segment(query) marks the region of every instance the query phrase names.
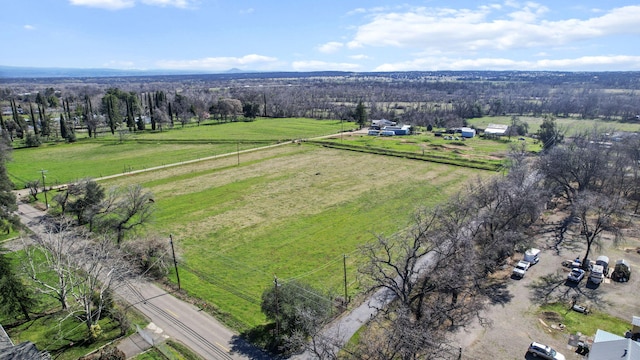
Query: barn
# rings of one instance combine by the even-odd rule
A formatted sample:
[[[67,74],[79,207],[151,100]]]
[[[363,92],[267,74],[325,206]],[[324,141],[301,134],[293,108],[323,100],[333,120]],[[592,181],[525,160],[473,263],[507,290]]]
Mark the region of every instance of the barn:
[[[498,136],[503,136],[507,134],[507,131],[509,126],[508,125],[500,124],[488,124],[484,132],[485,135]]]

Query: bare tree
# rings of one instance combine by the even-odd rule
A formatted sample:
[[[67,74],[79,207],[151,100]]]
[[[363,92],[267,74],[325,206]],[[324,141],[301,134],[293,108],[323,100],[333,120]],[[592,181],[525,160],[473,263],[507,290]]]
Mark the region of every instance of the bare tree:
[[[432,210],[418,212],[410,229],[398,236],[388,239],[379,235],[376,241],[363,247],[369,262],[360,271],[372,280],[370,291],[381,288],[387,288],[397,297],[397,301],[382,312],[390,330],[389,337],[408,328],[412,331],[395,337],[396,343],[387,345],[385,352],[391,352],[390,357],[398,356],[404,359],[413,359],[430,353],[429,349],[440,346],[446,332],[464,325],[473,317],[477,317],[483,305],[481,286],[484,272],[477,270],[476,247],[473,242],[473,215],[472,208],[462,202],[459,196],[444,205]]]
[[[76,285],[71,294],[79,306],[70,313],[85,323],[90,334],[95,339],[101,330],[96,326],[107,308],[112,306],[112,287],[129,272],[130,266],[125,263],[111,240],[104,236],[94,241],[86,240],[74,254],[75,260],[80,260],[71,271],[78,273]]]
[[[548,186],[551,190],[562,195],[571,203],[579,192],[588,190],[593,191],[600,191],[605,188],[611,183],[609,178],[616,173],[612,168],[612,154],[611,147],[606,138],[605,133],[596,128],[589,132],[575,136],[572,142],[564,146],[555,146],[539,158],[537,167],[544,176]]]
[[[581,193],[572,206],[572,212],[577,218],[579,223],[580,233],[576,235],[576,240],[583,242],[586,246],[586,250],[582,264],[588,268],[587,260],[593,247],[600,247],[603,233],[608,233],[613,236],[614,243],[620,241],[622,235],[621,228],[621,223],[624,223],[624,200],[619,196],[613,196],[606,194],[586,191]]]
[[[25,265],[25,272],[38,286],[38,291],[55,299],[60,305],[63,310],[67,310],[69,307],[68,299],[71,291],[76,285],[77,279],[77,275],[73,270],[75,267],[73,259],[69,254],[73,253],[74,236],[71,230],[71,224],[63,219],[58,222],[49,222],[47,232],[44,236],[32,236],[36,246],[26,248],[27,260],[23,265]],[[49,274],[50,271],[53,275]]]
[[[35,202],[36,201],[38,200],[39,189],[40,185],[40,180],[32,180],[34,181],[29,181],[24,185],[29,189],[29,193]]]
[[[99,227],[115,233],[116,239],[116,243],[119,247],[125,236],[126,232],[143,225],[150,221],[155,209],[153,196],[150,192],[146,192],[140,185],[134,185],[123,189],[119,188],[112,188],[107,195],[101,211],[97,213]]]

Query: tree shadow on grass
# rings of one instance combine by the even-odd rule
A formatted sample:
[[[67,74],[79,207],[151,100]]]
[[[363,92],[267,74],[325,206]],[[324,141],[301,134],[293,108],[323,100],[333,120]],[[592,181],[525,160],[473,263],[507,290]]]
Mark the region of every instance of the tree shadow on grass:
[[[599,288],[587,285],[585,280],[581,283],[568,282],[564,273],[559,272],[557,273],[540,277],[539,280],[530,285],[531,293],[531,302],[539,305],[553,303],[566,303],[577,304],[588,303],[592,306],[599,307],[603,307],[610,305],[603,297],[603,295]]]

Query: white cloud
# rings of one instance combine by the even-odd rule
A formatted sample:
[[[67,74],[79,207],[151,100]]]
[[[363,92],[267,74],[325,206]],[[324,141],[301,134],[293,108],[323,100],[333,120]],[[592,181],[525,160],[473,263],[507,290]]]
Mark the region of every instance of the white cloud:
[[[386,12],[373,15],[368,23],[359,26],[353,38],[347,42],[347,47],[356,48],[367,46],[377,47],[381,46],[417,49],[429,51],[446,50],[451,53],[487,50],[502,50],[542,46],[557,46],[576,41],[619,34],[640,33],[637,21],[640,16],[640,6],[627,6],[615,9],[585,20],[570,18],[559,20],[547,20],[543,18],[549,11],[547,7],[531,2],[522,5],[515,3],[508,3],[509,7],[483,6],[476,9],[430,8],[423,7],[401,12]]]
[[[369,56],[362,54],[358,54],[356,55],[352,55],[348,57],[355,60],[362,60],[369,59]]]
[[[183,8],[187,8],[191,5],[192,1],[188,0],[142,0],[142,3],[148,5],[165,7],[169,6],[172,7]]]
[[[253,8],[249,8],[247,9],[243,9],[238,12],[243,15],[246,14],[250,14],[255,12],[255,9]]]
[[[277,61],[277,58],[253,54],[252,54],[241,57],[212,57],[200,59],[188,60],[164,60],[157,62],[158,68],[169,69],[202,70],[212,70],[216,71],[223,70],[227,70],[233,68],[239,68],[247,70],[252,70],[254,69],[249,67],[262,67],[273,63]]]
[[[515,60],[503,58],[481,58],[473,59],[438,57],[426,57],[403,62],[383,64],[377,67],[374,71],[409,71],[466,70],[537,70],[574,71],[589,70],[593,71],[600,70],[604,71],[614,68],[629,70],[640,70],[640,56],[617,55],[619,56],[587,56],[570,59],[543,59],[531,61],[527,60]]]
[[[32,25],[27,24],[22,27],[26,30],[35,30],[36,28]]]
[[[70,0],[70,4],[74,5],[92,7],[101,8],[111,10],[117,10],[132,7],[136,4],[134,0]]]
[[[69,0],[72,5],[92,7],[113,10],[118,10],[132,7],[136,5],[136,0]],[[165,7],[190,8],[193,4],[195,0],[137,0],[146,5]]]
[[[313,60],[309,61],[294,61],[291,65],[294,71],[324,71],[328,70],[347,71],[354,71],[360,69],[360,65],[356,64],[348,63],[336,63]]]
[[[337,52],[340,49],[345,45],[341,42],[337,42],[333,41],[335,42],[329,42],[318,46],[318,50],[323,53],[327,53],[328,54]]]

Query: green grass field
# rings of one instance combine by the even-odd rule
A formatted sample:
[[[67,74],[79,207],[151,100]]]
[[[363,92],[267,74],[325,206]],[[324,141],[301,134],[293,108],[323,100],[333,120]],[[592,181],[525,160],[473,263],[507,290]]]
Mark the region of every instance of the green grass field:
[[[308,282],[332,295],[341,295],[343,291],[343,255],[347,254],[347,270],[350,295],[357,295],[359,291],[356,269],[362,259],[357,250],[359,245],[371,240],[376,233],[392,234],[408,225],[412,213],[419,207],[436,205],[460,188],[472,176],[493,174],[488,172],[427,162],[323,148],[311,145],[287,145],[246,155],[238,167],[233,157],[213,160],[163,171],[143,173],[109,181],[106,185],[141,184],[154,193],[158,210],[153,228],[168,237],[172,233],[181,255],[181,279],[183,288],[193,295],[215,305],[221,313],[230,315],[232,325],[240,330],[264,323],[259,306],[261,295],[265,288],[273,285],[274,275],[283,281],[298,279]]]
[[[582,131],[588,131],[592,129],[596,126],[602,129],[611,129],[614,131],[630,131],[635,132],[640,131],[640,124],[624,123],[613,121],[608,121],[588,119],[570,118],[556,118],[556,123],[559,128],[566,131],[567,137]],[[496,117],[485,117],[468,120],[469,125],[473,125],[479,128],[485,128],[489,124],[502,124],[511,125],[511,116],[498,116]],[[542,117],[519,116],[519,120],[529,124],[529,134],[535,134],[538,130],[543,121]]]
[[[104,186],[140,184],[155,194],[156,221],[147,228],[167,237],[173,234],[180,256],[180,275],[183,288],[191,294],[208,302],[236,329],[244,330],[265,322],[259,306],[262,291],[273,284],[274,275],[282,281],[297,279],[311,283],[331,296],[343,294],[343,256],[347,255],[349,296],[356,296],[362,291],[356,270],[361,262],[358,246],[370,240],[378,233],[390,235],[407,226],[414,211],[421,206],[434,206],[462,187],[470,177],[491,175],[495,173],[424,161],[333,149],[302,143],[284,145],[264,150],[240,154],[238,166],[237,143],[247,142],[247,146],[334,133],[348,125],[335,121],[321,121],[305,119],[264,119],[253,122],[192,127],[152,134],[131,135],[122,142],[116,137],[14,151],[9,170],[17,184],[26,179],[38,179],[41,169],[47,169],[47,184],[62,183],[85,177],[97,177],[223,153],[231,153],[231,156],[115,178],[104,182]],[[502,156],[507,147],[505,143],[476,139],[456,145],[428,134],[421,138],[394,139],[397,143],[373,144],[377,146],[391,146],[402,151],[418,151],[426,147],[464,157],[475,153],[486,158]],[[364,136],[355,141],[365,149],[373,138]]]
[[[16,188],[24,188],[25,183],[42,179],[40,170],[47,170],[45,182],[48,186],[73,182],[86,177],[95,178],[216,155],[236,152],[282,141],[331,134],[353,127],[353,123],[330,120],[294,119],[259,119],[253,122],[241,122],[178,128],[163,132],[134,134],[127,135],[122,142],[118,134],[89,139],[70,144],[64,143],[50,143],[37,148],[26,148],[14,150],[12,156],[14,161],[8,163],[8,172]]]

